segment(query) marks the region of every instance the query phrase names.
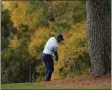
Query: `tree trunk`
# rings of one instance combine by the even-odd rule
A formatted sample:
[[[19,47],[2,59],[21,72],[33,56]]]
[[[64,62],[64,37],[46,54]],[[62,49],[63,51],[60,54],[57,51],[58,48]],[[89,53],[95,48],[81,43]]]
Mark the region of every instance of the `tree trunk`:
[[[31,64],[29,67],[29,82],[33,81],[32,80],[32,75],[31,68]]]
[[[90,75],[96,75],[94,76],[104,75],[110,68],[110,55],[111,45],[110,47],[111,41],[111,32],[110,19],[108,15],[107,8],[107,1],[109,0],[88,0],[86,1],[87,15],[87,32],[88,44],[88,48],[89,54],[91,61],[91,70]]]

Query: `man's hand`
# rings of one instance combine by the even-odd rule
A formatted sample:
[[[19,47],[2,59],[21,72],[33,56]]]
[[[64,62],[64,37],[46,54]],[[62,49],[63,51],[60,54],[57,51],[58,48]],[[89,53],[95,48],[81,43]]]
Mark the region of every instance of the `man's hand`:
[[[53,55],[53,59],[57,61],[58,61],[58,58],[57,57]]]
[[[55,60],[58,61],[58,55],[57,51],[54,52],[55,58]]]
[[[58,57],[55,57],[55,60],[58,61]]]

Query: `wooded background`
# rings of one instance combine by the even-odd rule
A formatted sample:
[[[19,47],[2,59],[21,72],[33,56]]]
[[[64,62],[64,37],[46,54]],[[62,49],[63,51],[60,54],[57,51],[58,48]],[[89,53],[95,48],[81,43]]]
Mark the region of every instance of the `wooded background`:
[[[60,79],[64,78],[77,76],[82,75],[88,75],[89,71],[93,75],[103,75],[110,72],[110,41],[111,43],[110,37],[111,33],[110,26],[110,0],[87,0],[87,2],[82,0],[66,1],[51,1],[45,0],[47,1],[38,0],[40,1],[2,1],[1,24],[1,47],[1,54],[2,58],[1,63],[1,67],[2,83],[21,82],[31,82],[44,80],[45,68],[44,64],[41,57],[42,52],[44,48],[45,44],[50,37],[55,36],[60,33],[64,35],[64,42],[60,44],[58,49],[59,55],[59,59],[58,63],[54,61],[55,66],[53,75],[52,79]]]

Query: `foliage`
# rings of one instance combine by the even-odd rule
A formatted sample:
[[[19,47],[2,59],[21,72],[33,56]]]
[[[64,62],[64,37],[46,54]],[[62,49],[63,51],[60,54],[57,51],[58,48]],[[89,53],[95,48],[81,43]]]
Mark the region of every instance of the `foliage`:
[[[8,37],[11,37],[15,32],[15,28],[13,28],[13,25],[11,20],[10,19],[10,14],[8,10],[4,10],[3,12],[2,10],[1,24],[1,37],[2,43],[1,47],[2,45],[2,50],[8,47],[8,42],[9,44],[8,40]]]
[[[9,10],[11,14],[11,20],[13,21],[14,27],[18,28],[21,24],[26,25],[30,26],[29,27],[29,30],[35,30],[38,26],[37,25],[39,21],[39,19],[42,14],[43,10],[37,2],[36,6],[36,8],[34,4],[28,1],[18,1],[12,2],[8,1],[10,2],[7,1],[6,6],[8,7],[4,7]]]

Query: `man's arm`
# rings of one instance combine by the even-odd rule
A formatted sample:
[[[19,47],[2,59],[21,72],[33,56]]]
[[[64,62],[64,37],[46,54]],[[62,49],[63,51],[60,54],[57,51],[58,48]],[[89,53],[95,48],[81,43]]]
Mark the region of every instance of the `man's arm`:
[[[55,50],[54,54],[56,58],[56,61],[58,61],[58,52],[56,51]]]

